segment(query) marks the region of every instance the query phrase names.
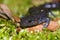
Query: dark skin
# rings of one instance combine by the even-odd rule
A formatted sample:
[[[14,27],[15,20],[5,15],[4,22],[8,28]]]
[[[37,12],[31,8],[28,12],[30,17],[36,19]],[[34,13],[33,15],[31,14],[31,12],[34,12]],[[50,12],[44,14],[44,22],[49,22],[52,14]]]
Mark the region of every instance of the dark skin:
[[[49,17],[48,16],[48,12],[47,11],[49,10],[44,9],[44,10],[37,7],[33,7],[32,9],[29,9],[29,13],[31,13],[31,14],[21,19],[21,20],[20,24],[21,28],[26,28],[30,27],[35,26],[44,22],[45,22],[44,27],[47,27],[50,21]],[[45,12],[45,10],[46,10],[46,11]]]
[[[25,17],[21,18],[21,20],[20,24],[21,28],[26,28],[38,25],[42,23],[46,23],[42,26],[45,27],[47,27],[48,26],[50,22],[49,13],[54,16],[55,16],[51,11],[51,10],[60,9],[60,3],[58,2],[56,3],[48,3],[35,7],[37,6],[34,6],[30,8],[29,9],[28,11],[30,15],[29,15]]]

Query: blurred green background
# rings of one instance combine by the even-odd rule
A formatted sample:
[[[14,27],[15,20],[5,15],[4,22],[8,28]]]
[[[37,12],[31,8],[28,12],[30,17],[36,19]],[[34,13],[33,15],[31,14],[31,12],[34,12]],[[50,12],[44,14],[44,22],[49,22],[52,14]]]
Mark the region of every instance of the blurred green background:
[[[16,26],[13,22],[12,24],[12,21],[8,20],[8,21],[4,19],[0,19],[0,40],[60,40],[60,28],[53,32],[50,31],[46,29],[45,28],[43,32],[29,33],[28,34],[27,30],[23,30],[19,32],[19,34],[16,33]],[[36,6],[42,4],[47,3],[45,2],[50,2],[52,0],[0,0],[1,5],[3,3],[7,5],[9,7],[13,14],[20,17],[26,15],[27,12],[29,8],[30,7],[34,5]],[[56,17],[60,17],[60,11],[59,10],[53,10],[55,11],[51,11],[58,16]]]
[[[31,4],[31,0],[0,0],[0,3],[8,4],[7,5],[10,9],[12,12],[13,13],[19,15],[19,16],[24,15],[25,15],[27,11]]]

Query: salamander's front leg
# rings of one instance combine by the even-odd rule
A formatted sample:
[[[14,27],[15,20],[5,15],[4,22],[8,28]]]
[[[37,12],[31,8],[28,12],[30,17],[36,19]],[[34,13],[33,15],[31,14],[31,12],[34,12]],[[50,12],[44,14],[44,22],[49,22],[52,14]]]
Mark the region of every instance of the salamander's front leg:
[[[39,20],[38,21],[39,24],[46,22],[45,23],[43,26],[43,27],[47,27],[49,24],[50,23],[50,19],[45,17],[44,17]]]
[[[43,26],[44,28],[48,27],[49,23],[50,23],[50,19],[48,18],[45,19],[45,24]]]

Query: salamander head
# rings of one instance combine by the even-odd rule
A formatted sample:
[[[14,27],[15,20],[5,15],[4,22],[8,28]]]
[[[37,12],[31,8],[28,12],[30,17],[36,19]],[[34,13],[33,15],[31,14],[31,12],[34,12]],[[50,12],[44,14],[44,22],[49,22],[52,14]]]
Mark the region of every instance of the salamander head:
[[[26,28],[31,27],[37,24],[37,22],[32,19],[34,18],[32,18],[26,17],[28,18],[21,19],[21,20],[20,24],[21,28]]]

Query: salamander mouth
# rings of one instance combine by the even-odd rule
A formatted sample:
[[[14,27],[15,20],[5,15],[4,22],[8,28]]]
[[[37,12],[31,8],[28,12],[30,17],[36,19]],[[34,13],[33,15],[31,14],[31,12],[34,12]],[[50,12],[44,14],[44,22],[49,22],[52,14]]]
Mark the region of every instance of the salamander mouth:
[[[27,28],[35,26],[37,23],[36,21],[28,20],[22,22],[21,20],[20,24],[21,28]]]

